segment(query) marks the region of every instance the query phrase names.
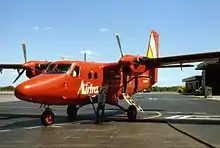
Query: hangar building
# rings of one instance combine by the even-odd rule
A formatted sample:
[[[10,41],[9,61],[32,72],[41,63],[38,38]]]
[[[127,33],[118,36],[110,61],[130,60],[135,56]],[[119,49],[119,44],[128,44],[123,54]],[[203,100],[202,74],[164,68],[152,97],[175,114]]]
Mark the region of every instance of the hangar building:
[[[218,60],[215,60],[211,61],[206,61],[199,64],[197,66],[195,70],[201,70],[201,76],[196,76],[185,78],[181,81],[184,82],[185,82],[186,88],[187,90],[188,88],[189,92],[194,92],[200,88],[200,87],[202,88],[211,87],[212,91],[212,95],[220,95],[220,64]]]

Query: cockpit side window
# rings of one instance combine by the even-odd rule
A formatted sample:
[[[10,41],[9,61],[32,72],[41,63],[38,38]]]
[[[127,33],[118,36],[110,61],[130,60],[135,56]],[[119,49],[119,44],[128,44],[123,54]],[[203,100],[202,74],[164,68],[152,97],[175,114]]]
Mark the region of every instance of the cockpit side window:
[[[71,64],[67,64],[57,63],[53,63],[51,64],[47,67],[45,74],[46,73],[51,74],[55,73],[54,74],[60,73],[64,73],[68,72],[69,68],[70,70]]]
[[[72,76],[74,77],[78,77],[80,73],[80,66],[76,65],[73,70]]]

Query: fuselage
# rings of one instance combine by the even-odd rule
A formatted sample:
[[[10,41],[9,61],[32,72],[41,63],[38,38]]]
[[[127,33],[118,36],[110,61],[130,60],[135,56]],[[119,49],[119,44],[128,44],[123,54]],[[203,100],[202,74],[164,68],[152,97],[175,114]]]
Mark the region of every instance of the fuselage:
[[[109,104],[115,104],[120,99],[122,99],[123,73],[120,71],[116,71],[113,69],[105,69],[105,63],[101,63],[77,61],[58,61],[50,64],[45,72],[26,81],[18,85],[15,90],[15,96],[19,99],[25,101],[36,103],[52,105],[67,105],[71,104],[78,105],[82,105],[86,104],[90,102],[89,96],[95,96],[98,92],[98,88],[104,86],[108,86],[107,99]],[[149,70],[142,74],[144,75],[139,75],[137,85],[135,82],[134,76],[130,76],[127,78],[128,82],[126,92],[127,94],[132,95],[134,92],[135,85],[138,86],[136,92],[142,91],[142,90],[150,87],[151,85],[149,78]]]

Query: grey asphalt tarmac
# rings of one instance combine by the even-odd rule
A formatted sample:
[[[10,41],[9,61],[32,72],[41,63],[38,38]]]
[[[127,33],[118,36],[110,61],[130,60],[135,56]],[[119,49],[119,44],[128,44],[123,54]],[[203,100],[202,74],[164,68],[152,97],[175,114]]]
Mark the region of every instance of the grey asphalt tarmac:
[[[78,120],[74,122],[68,122],[66,116],[66,106],[51,106],[56,116],[55,120],[55,124],[49,127],[42,127],[40,120],[41,110],[38,104],[33,104],[16,100],[12,94],[0,95],[0,100],[6,100],[0,102],[0,147],[86,147],[127,147],[127,148],[140,146],[141,147],[182,147],[186,148],[191,147],[220,147],[220,142],[219,138],[220,132],[220,101],[213,100],[209,100],[202,98],[185,96],[173,93],[147,93],[145,94],[137,94],[134,97],[137,102],[145,111],[138,114],[138,118],[136,122],[128,122],[125,113],[115,107],[107,106],[105,122],[101,125],[93,124],[95,116],[91,105],[87,105],[79,110]],[[124,106],[129,106],[123,101],[120,103]],[[10,102],[5,102],[9,99],[10,97]]]

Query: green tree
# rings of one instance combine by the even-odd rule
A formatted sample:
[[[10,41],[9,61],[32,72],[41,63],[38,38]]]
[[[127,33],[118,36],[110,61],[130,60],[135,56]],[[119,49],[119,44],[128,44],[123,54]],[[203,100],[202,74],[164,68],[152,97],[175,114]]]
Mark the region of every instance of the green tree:
[[[0,91],[14,91],[15,87],[14,89],[14,86],[6,86],[4,87],[0,87]]]

